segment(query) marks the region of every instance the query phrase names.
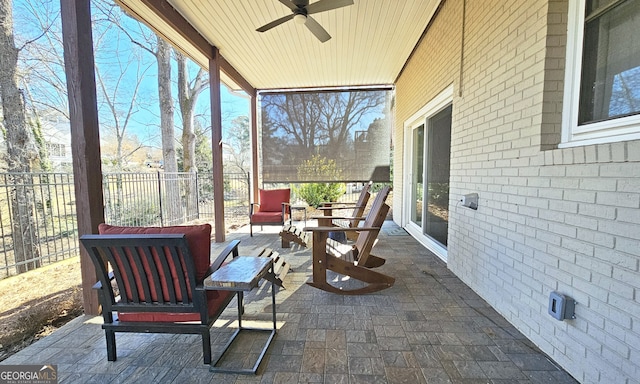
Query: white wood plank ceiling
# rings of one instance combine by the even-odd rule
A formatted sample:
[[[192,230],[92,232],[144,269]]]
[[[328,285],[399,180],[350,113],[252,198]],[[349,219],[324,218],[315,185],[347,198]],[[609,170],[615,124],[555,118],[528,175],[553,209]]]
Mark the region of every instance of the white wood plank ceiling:
[[[290,9],[277,0],[167,0],[208,42],[218,48],[222,56],[256,89],[282,89],[316,87],[342,87],[392,84],[405,63],[436,10],[441,0],[354,0],[354,5],[314,14],[314,19],[325,28],[332,38],[323,44],[303,25],[297,24],[292,20],[263,33],[256,32],[256,28],[291,13]],[[157,31],[203,66],[207,67],[207,60],[150,10],[139,0],[118,0],[124,9]],[[233,88],[233,83],[223,75],[223,81]]]

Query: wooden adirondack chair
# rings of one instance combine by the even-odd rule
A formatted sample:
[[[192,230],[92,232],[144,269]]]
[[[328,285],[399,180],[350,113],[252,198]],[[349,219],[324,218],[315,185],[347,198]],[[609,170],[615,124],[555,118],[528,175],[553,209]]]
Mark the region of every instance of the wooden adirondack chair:
[[[351,204],[332,202],[323,203],[318,209],[322,211],[325,217],[331,217],[331,219],[327,218],[318,218],[318,222],[319,226],[334,226],[344,228],[357,228],[359,224],[364,218],[364,212],[370,197],[370,192],[369,192],[372,182],[370,181],[363,187],[358,200],[355,204]],[[334,211],[339,210],[349,209],[353,209],[351,216],[346,218],[335,218]],[[344,234],[346,234],[347,239],[355,241],[358,233],[349,231]]]
[[[314,227],[308,227],[304,230],[312,232],[313,240],[313,276],[312,281],[306,283],[312,286],[332,293],[354,295],[378,291],[393,286],[395,278],[370,269],[384,264],[385,259],[371,254],[371,250],[377,241],[377,236],[389,210],[389,206],[383,202],[386,198],[376,198],[363,226],[358,228]],[[327,270],[353,278],[367,284],[361,288],[345,289],[331,285],[327,280]],[[355,231],[360,232],[354,245],[350,246],[336,242],[328,238],[328,233],[336,231]]]
[[[362,191],[358,201],[355,205],[352,205],[348,208],[353,208],[357,215],[351,216],[332,216],[327,213],[330,209],[326,209],[324,215],[312,217],[318,221],[319,227],[336,227],[337,230],[332,232],[343,232],[350,241],[356,241],[358,234],[357,228],[360,222],[364,219],[363,213],[369,199],[371,182]],[[308,247],[311,240],[311,235],[305,229],[301,229],[293,225],[285,225],[280,233],[283,248],[289,248],[290,242],[294,242],[303,246]],[[391,189],[389,186],[385,186],[377,194],[373,204],[375,205],[377,201],[385,202]],[[348,231],[341,231],[337,228],[342,228],[353,229]],[[343,209],[341,205],[334,209]]]

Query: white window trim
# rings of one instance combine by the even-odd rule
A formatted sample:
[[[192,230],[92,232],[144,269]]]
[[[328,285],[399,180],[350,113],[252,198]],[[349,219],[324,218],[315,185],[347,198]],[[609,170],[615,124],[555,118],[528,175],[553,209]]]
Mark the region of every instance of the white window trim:
[[[566,48],[565,81],[562,126],[562,132],[560,148],[615,142],[640,139],[640,115],[631,116],[578,126],[578,112],[579,104],[584,27],[585,1],[577,0],[569,0],[567,44]]]

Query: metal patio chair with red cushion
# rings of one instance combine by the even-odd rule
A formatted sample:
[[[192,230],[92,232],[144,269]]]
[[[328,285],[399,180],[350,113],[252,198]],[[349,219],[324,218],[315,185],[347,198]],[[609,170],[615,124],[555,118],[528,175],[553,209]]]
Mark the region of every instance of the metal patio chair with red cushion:
[[[198,334],[202,336],[203,358],[205,365],[211,362],[211,343],[209,329],[234,297],[235,292],[219,290],[205,290],[203,284],[204,279],[222,266],[229,256],[238,257],[238,240],[232,241],[211,263],[210,258],[210,239],[212,227],[208,224],[188,226],[160,227],[123,227],[100,224],[98,234],[84,235],[79,239],[87,251],[96,269],[98,280],[94,288],[98,290],[104,323],[101,327],[105,330],[107,345],[107,356],[109,361],[116,361],[116,332],[191,334]]]
[[[259,199],[258,203],[251,203],[250,208],[250,235],[253,235],[252,227],[255,225],[265,226],[263,225],[275,225],[282,226],[290,221],[291,217],[290,198],[290,188],[284,189],[275,189],[271,190],[259,189]]]

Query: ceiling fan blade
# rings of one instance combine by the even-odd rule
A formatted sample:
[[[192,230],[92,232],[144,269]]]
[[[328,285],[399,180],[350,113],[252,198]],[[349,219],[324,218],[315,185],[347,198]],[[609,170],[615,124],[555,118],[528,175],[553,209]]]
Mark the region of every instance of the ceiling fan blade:
[[[292,2],[293,1],[287,0],[279,0],[280,2],[286,6],[291,10],[293,11],[297,9],[298,9],[297,5]]]
[[[310,16],[308,16],[305,24],[310,31],[323,43],[332,38],[325,29],[314,19]]]
[[[281,24],[292,19],[293,19],[294,15],[292,14],[291,14],[278,19],[271,22],[255,30],[259,32],[264,32]]]
[[[353,0],[321,0],[311,4],[307,8],[307,14],[311,14],[330,10],[347,6],[354,4]]]

